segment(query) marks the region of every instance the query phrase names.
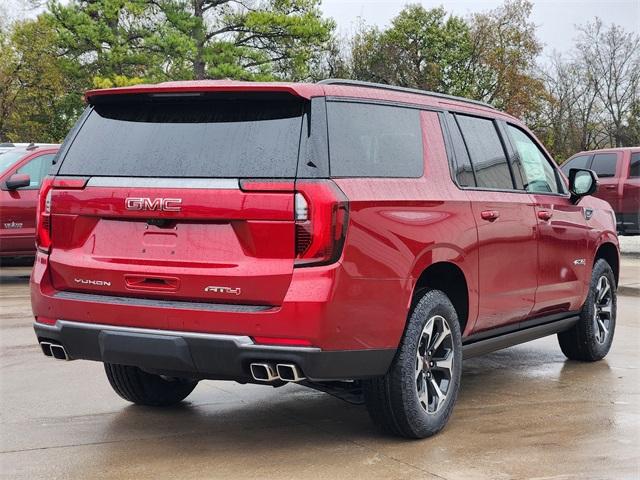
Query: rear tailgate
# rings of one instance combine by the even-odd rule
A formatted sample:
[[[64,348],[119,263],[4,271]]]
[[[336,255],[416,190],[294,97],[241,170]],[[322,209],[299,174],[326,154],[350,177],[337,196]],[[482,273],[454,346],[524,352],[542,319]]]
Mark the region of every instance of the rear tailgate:
[[[85,188],[53,188],[51,195],[51,247],[50,260],[53,285],[56,289],[110,295],[206,302],[263,305],[281,305],[291,280],[295,255],[294,184],[304,103],[290,95],[274,97],[239,97],[149,99],[145,97],[95,105],[63,160],[57,178],[89,177]]]

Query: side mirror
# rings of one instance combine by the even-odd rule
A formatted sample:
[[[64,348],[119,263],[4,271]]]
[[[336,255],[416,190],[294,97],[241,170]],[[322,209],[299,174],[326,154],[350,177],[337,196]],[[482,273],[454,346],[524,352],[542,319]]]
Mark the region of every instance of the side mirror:
[[[30,186],[31,180],[29,174],[13,174],[6,182],[6,188],[9,190],[14,190],[22,187],[26,187]]]
[[[587,169],[580,169],[572,168],[569,172],[569,189],[571,196],[570,201],[575,204],[583,197],[594,194],[597,190],[598,186],[598,177],[594,171]]]

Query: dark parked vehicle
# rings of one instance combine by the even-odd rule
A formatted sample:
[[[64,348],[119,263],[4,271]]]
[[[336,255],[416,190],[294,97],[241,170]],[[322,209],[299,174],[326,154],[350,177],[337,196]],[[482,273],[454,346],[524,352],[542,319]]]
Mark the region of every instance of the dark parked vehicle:
[[[102,361],[113,389],[126,400],[143,405],[172,405],[186,398],[201,379],[220,379],[280,386],[293,381],[355,402],[364,401],[374,422],[399,436],[422,438],[442,430],[452,411],[460,385],[463,359],[556,333],[562,350],[571,360],[596,361],[610,350],[615,328],[619,258],[614,215],[608,203],[591,196],[598,186],[592,170],[572,170],[567,184],[551,157],[520,121],[487,105],[465,99],[381,85],[335,80],[311,84],[216,81],[180,82],[91,91],[86,96],[89,106],[63,145],[52,175],[45,179],[40,195],[37,233],[38,253],[30,283],[36,334],[45,356]]]
[[[587,168],[596,172],[599,178],[599,189],[594,195],[608,202],[612,207],[616,215],[618,233],[625,235],[640,235],[640,147],[606,149],[580,152],[569,159],[560,167],[567,176],[571,168]]]
[[[36,251],[35,244],[36,207],[38,199],[38,193],[42,180],[48,173],[59,147],[58,145],[34,145],[27,147],[14,147],[0,154],[0,257],[34,256]]]

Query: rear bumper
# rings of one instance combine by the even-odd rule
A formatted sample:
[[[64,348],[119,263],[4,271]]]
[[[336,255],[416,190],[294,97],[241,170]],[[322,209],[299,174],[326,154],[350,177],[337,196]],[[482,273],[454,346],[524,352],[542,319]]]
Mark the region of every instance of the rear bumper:
[[[153,331],[175,331],[187,334],[194,333],[285,339],[295,340],[291,345],[309,345],[325,351],[380,350],[396,349],[403,332],[411,291],[410,282],[386,279],[365,279],[352,276],[340,263],[322,267],[295,269],[286,296],[280,305],[241,305],[184,301],[175,300],[170,294],[149,298],[114,296],[104,289],[97,288],[90,292],[59,291],[52,286],[50,266],[47,255],[38,252],[31,278],[31,303],[36,322],[53,326],[59,319],[84,324],[138,328]],[[267,344],[271,343],[264,340],[258,343]]]
[[[52,325],[35,322],[34,327],[38,340],[63,345],[70,359],[82,359],[136,366],[151,372],[184,377],[244,381],[251,381],[249,366],[252,362],[296,363],[306,377],[313,381],[347,380],[383,375],[387,371],[395,353],[395,349],[323,351],[313,347],[291,347],[256,345],[249,336],[195,333],[136,328],[58,320]]]

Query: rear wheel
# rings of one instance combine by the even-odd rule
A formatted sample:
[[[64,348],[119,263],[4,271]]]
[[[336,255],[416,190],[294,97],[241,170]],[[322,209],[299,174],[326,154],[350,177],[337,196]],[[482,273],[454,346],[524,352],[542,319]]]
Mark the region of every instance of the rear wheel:
[[[174,378],[170,378],[146,372],[137,367],[105,363],[105,372],[112,387],[117,394],[124,399],[136,404],[152,406],[170,406],[178,403],[187,397],[197,385],[197,380]]]
[[[372,420],[386,432],[409,438],[424,438],[439,432],[446,424],[452,412],[458,393],[462,368],[462,349],[460,328],[456,312],[447,296],[440,291],[432,290],[423,294],[410,316],[402,342],[389,372],[383,377],[362,381],[366,405]]]
[[[609,264],[604,259],[598,259],[594,266],[588,295],[581,312],[579,321],[570,329],[557,335],[562,352],[570,359],[584,361],[596,361],[605,357],[609,351],[611,346],[615,329],[617,302],[615,279],[613,272]]]

